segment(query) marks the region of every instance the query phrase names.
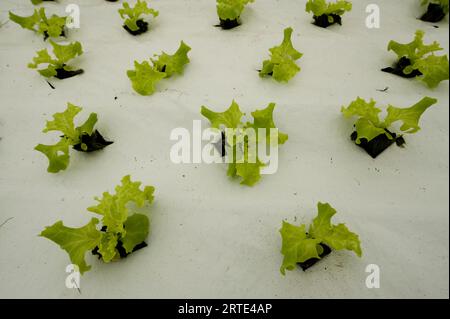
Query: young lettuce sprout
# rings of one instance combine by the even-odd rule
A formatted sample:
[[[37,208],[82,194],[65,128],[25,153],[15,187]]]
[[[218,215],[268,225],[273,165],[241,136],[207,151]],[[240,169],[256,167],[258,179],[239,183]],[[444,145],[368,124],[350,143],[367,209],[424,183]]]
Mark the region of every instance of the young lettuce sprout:
[[[177,51],[172,56],[164,52],[159,55],[154,55],[157,59],[150,59],[151,64],[147,61],[143,61],[142,63],[134,62],[135,68],[134,70],[128,70],[127,74],[132,84],[133,89],[138,93],[142,95],[152,95],[155,91],[155,85],[164,78],[168,78],[175,74],[183,74],[185,65],[189,63],[188,52],[192,49],[182,41]]]
[[[159,12],[153,9],[149,8],[147,2],[142,0],[138,0],[134,7],[130,7],[128,2],[123,2],[123,8],[119,9],[118,11],[122,19],[126,19],[125,20],[123,27],[126,30],[131,34],[135,36],[144,33],[148,30],[148,22],[144,21],[142,17],[144,15],[151,15],[156,18],[159,14]]]
[[[223,29],[226,30],[234,28],[240,25],[240,21],[239,20],[242,13],[246,5],[250,3],[254,2],[254,0],[217,0],[217,12],[220,22],[219,26]]]
[[[265,109],[252,111],[253,123],[247,122],[242,122],[241,119],[245,114],[241,112],[238,104],[234,100],[230,106],[225,112],[215,112],[204,106],[201,107],[201,114],[209,120],[212,128],[222,131],[222,145],[227,144],[226,148],[227,161],[229,163],[227,175],[233,178],[240,177],[242,185],[252,186],[260,180],[261,176],[261,168],[267,165],[267,161],[259,158],[258,148],[260,144],[265,142],[277,146],[283,144],[287,141],[288,135],[278,131],[273,120],[273,112],[275,108],[275,103],[270,103]],[[259,129],[264,129],[266,140],[264,141],[262,136],[259,135]],[[255,135],[245,135],[247,129],[254,130]],[[254,154],[248,150],[255,150]],[[225,156],[223,150],[221,156]],[[232,131],[231,137],[228,133]]]
[[[423,21],[430,22],[434,22],[432,23],[438,22],[444,19],[445,17],[449,12],[449,0],[422,0],[422,6],[424,6],[428,5],[427,8],[427,12],[424,13],[420,19]]]
[[[259,72],[260,77],[271,76],[277,81],[280,82],[288,82],[292,78],[300,71],[300,67],[294,62],[303,56],[303,54],[297,51],[293,46],[291,41],[291,37],[293,30],[292,28],[286,28],[284,31],[284,38],[282,43],[280,46],[276,46],[270,49],[271,55],[270,60],[264,60],[262,68]]]
[[[343,223],[336,225],[331,224],[331,218],[336,214],[336,210],[327,203],[317,203],[318,214],[314,219],[307,232],[305,223],[299,226],[292,225],[284,220],[280,232],[282,239],[282,245],[281,252],[284,257],[282,264],[279,271],[284,275],[286,270],[294,270],[298,264],[304,271],[312,266],[322,258],[331,253],[332,250],[341,250],[345,249],[354,252],[358,257],[362,256],[361,244],[358,235],[352,232]]]
[[[407,44],[402,44],[395,41],[390,41],[388,47],[388,51],[392,51],[397,54],[399,60],[397,62],[394,67],[388,67],[381,70],[390,73],[407,78],[418,78],[422,81],[430,88],[434,88],[438,86],[441,81],[449,80],[449,61],[447,55],[439,56],[435,55],[434,52],[443,50],[436,41],[429,45],[425,45],[423,42],[424,32],[420,30],[417,30],[413,41]]]
[[[83,109],[68,102],[68,108],[63,113],[54,113],[52,121],[47,121],[46,126],[43,131],[45,133],[52,131],[59,131],[62,135],[59,142],[54,145],[47,145],[39,144],[34,149],[42,153],[49,159],[49,165],[47,171],[51,173],[56,173],[67,168],[70,160],[69,151],[71,145],[75,150],[83,152],[91,152],[99,150],[113,143],[105,140],[103,137],[94,127],[97,121],[97,113],[91,113],[86,121],[81,126],[75,127],[74,117]]]
[[[424,98],[414,105],[408,108],[399,108],[389,105],[387,109],[387,115],[382,122],[379,117],[380,109],[375,106],[376,102],[372,99],[368,102],[359,97],[347,107],[342,106],[341,111],[346,118],[351,118],[355,116],[358,118],[354,125],[355,129],[351,136],[352,140],[361,147],[371,156],[375,158],[396,141],[397,146],[402,146],[405,142],[403,136],[392,132],[391,125],[397,122],[401,122],[400,131],[403,133],[413,134],[420,130],[419,123],[420,118],[425,111],[431,106],[438,102],[437,100],[429,97]]]
[[[67,63],[74,58],[83,54],[82,45],[78,42],[71,43],[67,45],[60,45],[50,40],[50,42],[53,47],[53,53],[56,59],[52,58],[46,49],[37,52],[37,56],[33,58],[33,62],[28,64],[28,67],[32,69],[37,69],[41,63],[47,66],[43,69],[38,69],[38,72],[43,76],[48,78],[53,77],[60,79],[66,79],[83,73],[83,69],[73,70]]]
[[[32,4],[36,5],[40,4],[44,2],[58,2],[55,0],[31,0]]]
[[[45,12],[45,8],[40,8],[39,10],[35,9],[33,15],[29,16],[19,16],[10,11],[9,14],[9,19],[14,22],[18,24],[23,28],[33,31],[43,36],[45,41],[48,37],[55,38],[62,36],[63,37],[67,36],[66,35],[66,25],[67,17],[63,16],[61,17],[54,14],[48,18]]]
[[[306,4],[306,12],[313,13],[314,24],[321,27],[325,28],[336,23],[342,26],[342,16],[346,11],[351,11],[352,7],[352,3],[348,1],[340,0],[334,2],[328,3],[324,0],[308,0]]]
[[[116,186],[114,195],[104,191],[102,198],[94,197],[98,205],[90,207],[86,210],[102,216],[101,222],[102,228],[98,227],[99,219],[94,218],[85,226],[78,228],[72,228],[64,226],[63,222],[59,221],[43,230],[39,235],[54,242],[67,252],[72,263],[78,266],[81,275],[92,268],[85,262],[85,255],[88,251],[102,259],[105,263],[127,257],[130,253],[147,246],[145,241],[149,233],[150,221],[147,215],[131,211],[129,203],[133,202],[137,208],[152,203],[155,188],[151,186],[146,186],[141,190],[141,182],[132,182],[129,175],[122,178],[121,185]]]

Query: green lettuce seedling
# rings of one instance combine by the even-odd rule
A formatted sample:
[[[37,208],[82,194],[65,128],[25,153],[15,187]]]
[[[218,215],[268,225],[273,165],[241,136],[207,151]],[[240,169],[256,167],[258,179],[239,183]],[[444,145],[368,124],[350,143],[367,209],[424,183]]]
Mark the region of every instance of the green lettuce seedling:
[[[157,58],[150,58],[150,64],[147,60],[140,63],[136,61],[134,62],[135,68],[134,70],[128,70],[127,74],[132,84],[133,89],[138,93],[142,95],[152,95],[155,91],[155,85],[164,78],[168,78],[175,74],[183,74],[185,65],[189,63],[188,52],[192,49],[182,41],[177,51],[172,56],[164,52],[159,55],[153,55]]]
[[[52,131],[58,131],[62,134],[58,143],[51,145],[38,144],[34,149],[44,154],[49,160],[47,171],[51,173],[56,173],[67,168],[70,160],[69,151],[71,145],[75,150],[83,152],[91,152],[99,150],[113,143],[105,140],[103,137],[94,127],[97,121],[97,113],[91,113],[86,121],[81,126],[75,127],[74,117],[83,109],[68,102],[68,108],[63,113],[54,113],[52,121],[47,121],[46,126],[43,131],[45,133]]]
[[[215,112],[209,109],[205,106],[201,106],[201,114],[209,120],[212,128],[222,130],[222,132],[227,129],[235,129],[239,132],[244,132],[248,128],[252,128],[256,131],[261,128],[266,130],[267,136],[269,139],[271,134],[270,129],[276,129],[273,117],[273,112],[275,107],[275,103],[270,103],[265,109],[253,111],[251,114],[253,118],[253,123],[240,121],[245,114],[241,112],[238,104],[234,100],[230,106],[225,112]],[[261,161],[257,154],[255,159],[251,159],[248,152],[249,146],[249,140],[238,141],[238,138],[231,136],[225,136],[224,142],[231,147],[230,152],[234,153],[229,163],[227,175],[233,178],[240,177],[242,185],[252,186],[260,180],[261,176],[260,169],[266,165]],[[278,145],[283,144],[287,141],[288,135],[277,131],[277,141]],[[237,148],[243,150],[241,158],[238,156]],[[256,135],[255,145],[259,142],[260,136]]]
[[[348,1],[339,0],[335,2],[328,3],[324,0],[308,0],[306,4],[306,12],[313,13],[314,24],[321,27],[325,28],[336,23],[342,26],[342,17],[346,11],[352,11],[352,3]]]
[[[33,62],[28,64],[28,67],[32,69],[37,69],[43,63],[46,67],[42,69],[38,69],[38,72],[43,76],[48,78],[53,77],[60,79],[69,78],[83,73],[83,69],[74,70],[67,63],[74,58],[83,54],[83,50],[81,45],[79,42],[75,42],[65,45],[60,45],[50,40],[50,42],[53,47],[53,53],[56,58],[52,58],[46,48],[37,52],[37,56],[33,58]]]
[[[94,218],[85,226],[78,228],[72,228],[64,226],[63,222],[59,221],[43,230],[40,235],[54,242],[67,252],[72,263],[77,265],[81,275],[92,267],[85,262],[85,252],[91,251],[106,263],[122,258],[135,251],[146,246],[145,240],[149,233],[150,222],[148,216],[133,211],[129,204],[133,202],[136,207],[142,207],[146,204],[151,204],[153,200],[154,187],[146,185],[142,191],[140,188],[141,182],[132,182],[128,174],[115,189],[115,195],[105,191],[101,198],[95,198],[100,204],[88,208],[89,211],[102,216],[101,222],[102,228],[98,228],[99,219]]]
[[[444,19],[445,17],[449,12],[449,0],[421,0],[422,7],[423,6],[427,6],[427,12],[424,13],[421,18],[422,21],[431,22],[438,22]]]
[[[67,17],[63,16],[63,17],[53,14],[51,17],[47,17],[45,12],[45,8],[40,8],[39,10],[35,9],[33,15],[29,16],[22,17],[17,15],[10,11],[9,14],[9,19],[14,22],[18,24],[23,28],[36,32],[38,34],[43,35],[45,41],[48,37],[55,38],[62,36],[66,37],[66,25]]]
[[[219,26],[226,30],[231,29],[241,24],[239,19],[246,5],[250,3],[254,2],[254,0],[217,0],[217,12],[220,22]]]
[[[441,81],[449,80],[449,61],[447,55],[439,56],[435,55],[434,52],[442,50],[438,42],[434,41],[431,45],[426,45],[423,43],[424,31],[418,30],[415,34],[415,39],[411,42],[406,44],[402,44],[395,41],[390,41],[388,45],[388,51],[392,51],[397,54],[399,60],[394,67],[383,68],[382,71],[408,78],[418,77],[422,81],[430,88],[434,88],[438,86]]]
[[[286,28],[284,31],[284,38],[282,43],[280,46],[276,46],[270,49],[271,55],[269,60],[264,60],[262,68],[259,72],[260,77],[271,76],[277,81],[280,82],[288,82],[292,78],[300,71],[300,67],[294,62],[303,56],[303,54],[297,51],[293,46],[291,41],[291,37],[293,30],[292,28]]]
[[[314,218],[307,233],[305,224],[298,226],[292,225],[284,220],[280,232],[282,239],[282,245],[281,252],[284,257],[279,271],[284,275],[286,270],[294,270],[298,263],[304,271],[333,250],[341,250],[345,249],[353,252],[359,257],[363,256],[358,235],[352,232],[343,223],[336,225],[331,224],[331,218],[336,214],[336,210],[327,203],[319,203],[317,204],[318,210],[318,215]]]
[[[386,142],[386,148],[395,141],[400,146],[404,143],[403,136],[392,132],[391,125],[397,122],[401,122],[400,131],[403,133],[412,134],[420,131],[419,120],[423,113],[431,106],[438,102],[437,100],[429,97],[424,98],[414,105],[408,108],[399,108],[389,105],[387,109],[387,115],[383,122],[379,117],[380,109],[376,107],[376,102],[372,99],[368,102],[359,97],[347,107],[342,106],[341,111],[345,118],[358,117],[354,125],[356,134],[352,134],[352,138],[356,144],[365,146],[373,140],[378,139],[378,145],[381,142],[379,137],[382,137]],[[374,150],[374,155],[366,149],[372,157],[375,157],[384,150]],[[389,139],[391,142],[389,145]]]
[[[128,2],[123,2],[123,8],[119,9],[118,11],[122,19],[125,19],[123,28],[133,35],[138,35],[144,33],[148,30],[148,22],[144,21],[142,16],[151,15],[155,18],[159,15],[159,12],[153,9],[149,8],[146,1],[138,0],[134,7],[130,7]]]
[[[32,4],[36,5],[40,4],[44,2],[56,2],[56,0],[31,0]]]

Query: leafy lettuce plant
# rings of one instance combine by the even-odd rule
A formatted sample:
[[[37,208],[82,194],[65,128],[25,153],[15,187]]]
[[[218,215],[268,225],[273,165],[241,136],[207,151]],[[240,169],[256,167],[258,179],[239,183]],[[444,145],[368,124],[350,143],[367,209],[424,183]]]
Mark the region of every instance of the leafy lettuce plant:
[[[342,106],[341,111],[346,118],[358,117],[355,123],[355,131],[352,135],[352,139],[358,145],[362,147],[374,158],[378,156],[385,149],[395,142],[401,147],[404,143],[403,136],[392,132],[391,125],[397,122],[401,122],[400,131],[403,133],[413,134],[420,130],[419,121],[423,113],[431,106],[435,104],[438,100],[428,97],[424,98],[409,108],[399,108],[389,105],[387,109],[387,115],[383,122],[379,117],[380,109],[376,107],[376,102],[372,99],[368,102],[359,97],[347,107]]]
[[[154,187],[145,185],[144,190],[140,190],[141,182],[132,182],[128,174],[115,189],[115,195],[105,191],[101,198],[95,197],[98,205],[90,207],[87,210],[101,216],[101,226],[99,230],[99,219],[94,218],[85,226],[78,228],[71,228],[64,225],[61,220],[43,230],[39,235],[54,242],[67,252],[72,263],[77,265],[81,275],[92,267],[86,263],[85,258],[86,251],[91,251],[106,263],[122,258],[139,249],[147,246],[145,240],[149,233],[150,220],[146,215],[134,212],[128,205],[133,202],[136,207],[143,207],[146,203],[150,204],[153,200]]]
[[[341,250],[345,249],[353,252],[359,257],[363,256],[358,235],[352,232],[344,224],[332,225],[331,218],[336,214],[336,210],[327,203],[319,203],[317,204],[318,214],[314,219],[307,233],[305,224],[298,226],[292,225],[284,220],[280,232],[282,239],[282,245],[281,252],[284,256],[280,271],[284,276],[286,270],[294,270],[297,264],[305,270],[313,265],[319,260],[330,253],[333,250]]]
[[[68,102],[67,109],[61,113],[54,113],[52,121],[47,121],[46,126],[43,131],[45,133],[52,131],[58,131],[62,134],[59,141],[53,145],[48,145],[40,144],[35,147],[36,150],[42,153],[48,158],[49,162],[47,171],[51,173],[56,173],[67,168],[70,160],[69,151],[70,145],[76,150],[82,152],[91,152],[99,150],[113,143],[105,140],[101,134],[94,128],[98,119],[96,113],[91,113],[86,121],[81,125],[75,128],[74,120],[75,116],[83,109]]]
[[[251,186],[257,183],[261,177],[261,169],[266,164],[257,156],[252,159],[248,152],[249,146],[249,139],[242,139],[236,138],[240,132],[244,132],[247,128],[251,128],[256,131],[259,129],[265,129],[268,137],[271,133],[270,129],[276,129],[273,117],[273,112],[275,108],[275,103],[270,103],[265,109],[253,111],[251,114],[253,118],[253,123],[249,122],[244,123],[241,120],[244,115],[241,111],[237,103],[233,101],[230,107],[225,112],[215,112],[204,106],[201,107],[201,114],[209,120],[212,128],[217,129],[222,131],[222,136],[232,152],[232,158],[229,162],[227,175],[233,178],[237,177],[241,178],[241,184]],[[288,135],[277,131],[277,146],[285,143],[288,139]],[[227,129],[234,129],[236,132],[235,136],[227,136],[223,133]],[[256,146],[260,141],[260,136],[256,134]],[[239,157],[237,150],[238,148],[243,151]]]
[[[422,7],[423,6],[427,6],[427,11],[422,15],[421,19],[422,21],[431,22],[438,22],[444,19],[445,17],[449,12],[449,0],[421,0]]]
[[[423,43],[424,31],[418,30],[415,34],[415,39],[411,42],[406,44],[402,44],[395,41],[390,41],[388,45],[388,51],[392,51],[397,54],[399,60],[397,62],[394,67],[383,68],[382,71],[390,73],[407,78],[413,78],[417,77],[422,81],[430,88],[434,88],[438,86],[440,82],[449,79],[449,61],[447,55],[439,56],[435,55],[434,52],[442,50],[438,42],[434,41],[432,44],[426,45]]]
[[[148,23],[141,16],[152,15],[155,19],[159,14],[159,12],[153,9],[149,8],[146,1],[138,0],[133,8],[131,7],[128,2],[123,2],[123,8],[119,9],[118,11],[121,17],[121,18],[125,20],[123,25],[124,29],[128,31],[131,35],[138,35],[144,33],[148,30]]]
[[[37,52],[37,56],[33,58],[33,62],[28,64],[28,67],[32,69],[37,69],[39,73],[46,78],[55,77],[59,79],[65,79],[84,73],[82,69],[73,70],[71,66],[66,64],[72,59],[83,54],[83,50],[81,45],[79,42],[75,42],[65,45],[60,45],[50,40],[53,49],[54,59],[48,52],[46,48]],[[37,68],[42,64],[47,67],[39,69]]]
[[[220,22],[219,26],[226,30],[231,29],[240,25],[239,19],[246,5],[250,3],[254,2],[254,0],[217,0],[217,12]]]
[[[314,24],[321,27],[325,28],[336,23],[342,26],[342,16],[346,12],[352,10],[352,3],[348,1],[340,0],[333,2],[329,3],[324,0],[308,0],[306,4],[306,12],[313,13]]]
[[[67,17],[63,16],[61,17],[54,14],[49,17],[47,17],[45,12],[45,8],[40,8],[39,10],[35,9],[33,15],[29,16],[19,16],[10,11],[9,14],[9,19],[14,22],[18,24],[23,28],[33,31],[43,36],[45,41],[48,37],[55,38],[62,36],[66,37],[66,25]]]
[[[303,54],[297,51],[293,46],[291,39],[291,37],[293,30],[292,28],[286,28],[284,31],[284,38],[282,44],[274,47],[269,50],[271,54],[270,59],[263,62],[262,68],[259,72],[260,77],[271,76],[277,81],[280,82],[288,82],[292,78],[300,71],[300,67],[294,62],[303,56]]]
[[[155,58],[150,58],[150,64],[147,60],[140,63],[136,61],[134,62],[135,70],[127,70],[127,74],[132,84],[133,89],[138,93],[142,95],[152,95],[155,91],[155,85],[164,78],[168,78],[175,74],[182,75],[186,64],[190,62],[188,55],[188,53],[191,49],[188,45],[181,41],[180,45],[176,52],[172,55],[163,52],[159,55],[154,55]]]

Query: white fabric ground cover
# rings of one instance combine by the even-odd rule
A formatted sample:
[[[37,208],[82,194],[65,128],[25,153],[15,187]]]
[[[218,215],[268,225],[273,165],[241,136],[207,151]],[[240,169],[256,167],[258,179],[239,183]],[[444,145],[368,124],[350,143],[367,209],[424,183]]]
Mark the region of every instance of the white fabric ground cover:
[[[150,24],[150,32],[134,38],[124,30],[117,10],[120,4],[97,0],[61,0],[59,4],[44,4],[48,11],[63,14],[65,5],[76,2],[81,7],[81,29],[71,32],[69,39],[83,43],[85,54],[75,62],[86,71],[84,75],[61,81],[53,81],[55,91],[34,71],[26,68],[36,51],[46,46],[41,38],[8,21],[0,30],[0,297],[119,297],[273,297],[277,298],[344,297],[445,297],[449,295],[448,228],[448,164],[449,160],[448,81],[432,91],[418,81],[410,81],[378,71],[395,61],[395,55],[386,51],[388,41],[410,42],[416,29],[425,30],[427,41],[437,40],[448,54],[448,17],[436,27],[416,19],[423,11],[417,1],[375,1],[381,7],[381,28],[369,30],[364,25],[366,5],[374,1],[354,1],[353,11],[344,15],[342,26],[333,26],[325,30],[311,24],[311,16],[304,11],[305,1],[258,0],[244,10],[242,26],[228,32],[212,26],[218,22],[213,0],[155,0],[150,2],[161,14]],[[252,189],[225,177],[225,167],[213,165],[175,165],[169,160],[170,132],[175,127],[192,127],[192,119],[202,119],[204,128],[210,125],[200,115],[201,104],[216,110],[227,108],[234,98],[245,112],[264,107],[270,102],[278,103],[274,118],[280,130],[289,134],[289,140],[280,150],[279,171],[274,175],[266,176]],[[85,208],[93,204],[93,197],[113,188],[125,174],[156,188],[155,201],[151,208],[152,225],[147,247],[123,261],[106,265],[88,255],[88,262],[94,267],[81,278],[81,294],[65,287],[67,255],[53,243],[36,235],[45,227],[59,220],[72,227],[84,225],[90,217]],[[317,201],[327,201],[337,209],[336,222],[344,222],[361,237],[363,253],[361,260],[348,252],[335,252],[306,272],[295,270],[284,277],[278,272],[281,262],[279,229],[284,218],[296,223],[309,223],[315,214]],[[407,149],[392,147],[374,161],[350,141],[351,123],[341,117],[340,108],[358,96],[375,99],[382,105],[411,106],[426,94],[440,101],[423,115],[420,133],[406,137]],[[53,113],[64,111],[67,101],[82,106],[85,113],[96,112],[99,116],[98,129],[115,143],[97,154],[73,154],[68,170],[56,175],[46,173],[47,160],[33,149],[36,144],[47,141],[41,130]],[[193,48],[184,75],[160,83],[154,96],[144,97],[134,93],[126,74],[136,60],[141,61],[161,51],[174,52],[182,39]],[[299,61],[302,71],[287,84],[279,84],[269,79],[260,79],[256,71],[267,57],[269,48],[280,43],[283,29],[290,26],[294,29],[293,44],[304,56]],[[7,20],[9,9],[18,14],[30,14],[33,8],[28,0],[1,0],[0,5],[0,24]],[[381,270],[381,288],[366,289],[366,265],[378,264]],[[389,86],[388,92],[376,91]]]

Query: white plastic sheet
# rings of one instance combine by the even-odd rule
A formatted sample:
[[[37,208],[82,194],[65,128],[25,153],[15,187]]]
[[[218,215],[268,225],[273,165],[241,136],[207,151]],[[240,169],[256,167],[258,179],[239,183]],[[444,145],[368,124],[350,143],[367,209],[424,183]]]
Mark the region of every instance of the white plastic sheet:
[[[59,4],[46,3],[47,11],[63,14],[66,5],[73,3],[80,5],[81,29],[70,32],[69,39],[83,43],[85,54],[74,62],[86,71],[83,75],[62,81],[52,80],[54,91],[38,73],[26,67],[36,51],[49,45],[38,36],[9,21],[0,28],[0,224],[6,221],[0,228],[0,297],[78,297],[157,298],[174,297],[355,298],[390,297],[411,298],[448,297],[449,291],[449,168],[448,81],[432,91],[418,81],[403,79],[378,71],[394,62],[395,55],[386,51],[388,41],[410,42],[417,28],[426,31],[426,41],[438,40],[448,54],[448,20],[438,24],[439,28],[416,19],[423,11],[418,1],[354,1],[353,11],[343,16],[343,25],[322,29],[311,24],[311,16],[304,11],[305,1],[258,0],[244,11],[241,27],[228,31],[213,27],[217,22],[214,0],[157,0],[149,2],[161,15],[150,23],[150,32],[135,38],[124,31],[117,10],[120,4],[97,0],[61,0]],[[192,120],[201,119],[200,108],[203,104],[215,110],[225,110],[234,98],[247,114],[272,102],[276,102],[275,120],[280,130],[289,134],[289,141],[281,147],[279,169],[275,175],[266,176],[252,189],[228,178],[224,166],[199,164],[175,165],[169,159],[171,129],[178,127],[192,128]],[[156,201],[151,207],[151,234],[148,239],[149,246],[122,261],[105,264],[86,254],[92,269],[81,278],[81,293],[65,286],[68,255],[51,242],[37,236],[44,227],[60,220],[72,227],[85,225],[91,217],[86,208],[94,203],[93,197],[113,188],[125,174],[156,187]],[[328,202],[338,210],[334,222],[343,222],[360,235],[364,256],[360,259],[349,252],[334,252],[307,272],[295,270],[283,277],[278,270],[281,262],[279,229],[283,220],[309,223],[315,214],[317,201]],[[440,101],[423,115],[420,133],[406,137],[407,145],[404,150],[393,146],[374,161],[349,140],[353,125],[341,116],[340,108],[358,96],[376,99],[380,105],[410,106],[428,94]],[[53,113],[64,111],[67,101],[82,106],[80,118],[96,111],[99,116],[98,130],[115,143],[102,151],[87,155],[72,151],[70,167],[57,175],[46,173],[47,159],[32,148],[39,143],[51,143],[57,136],[40,132]],[[183,40],[192,47],[191,60],[184,75],[160,82],[154,95],[146,97],[134,93],[126,74],[136,60],[140,61],[162,51],[173,52]],[[260,79],[256,71],[268,56],[268,49],[281,42],[283,28],[294,27],[293,43],[304,55],[298,62],[302,70],[289,84],[280,84],[270,79]],[[9,9],[18,14],[31,14],[33,7],[28,0],[0,0],[0,22],[6,22]],[[381,7],[381,29],[369,29],[365,26],[366,6],[374,2]],[[380,289],[368,289],[365,283],[369,263],[380,266]]]

